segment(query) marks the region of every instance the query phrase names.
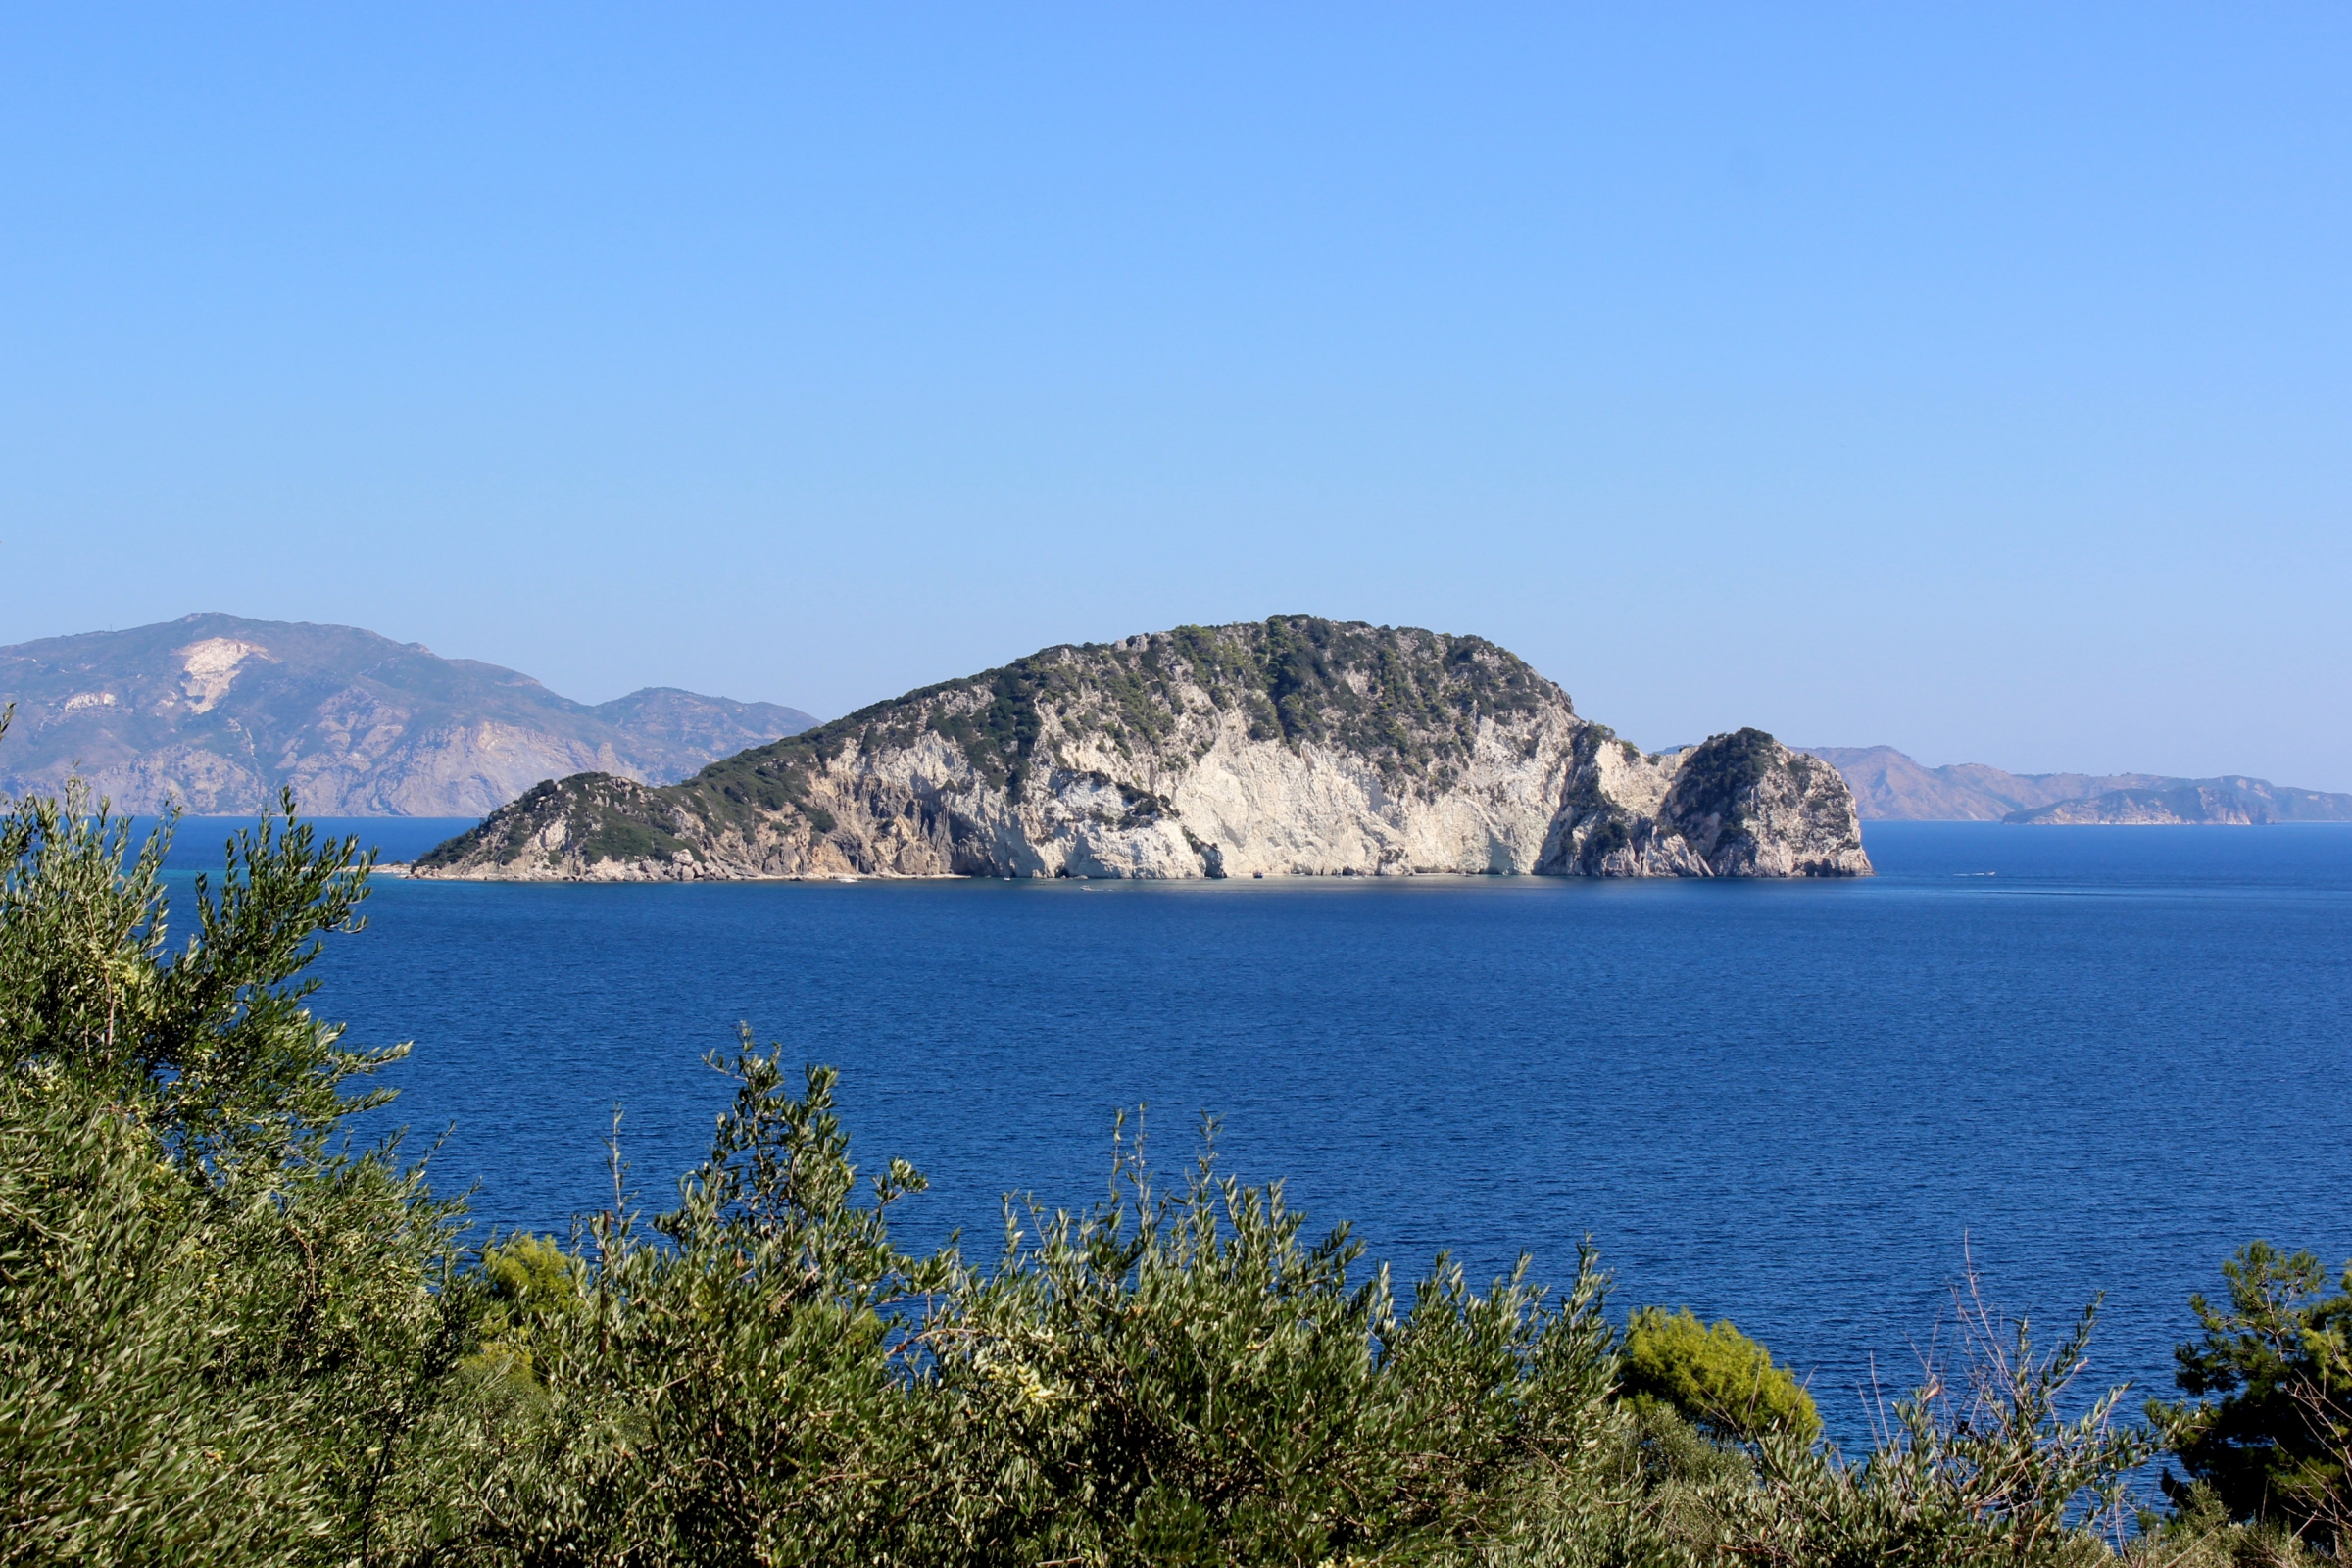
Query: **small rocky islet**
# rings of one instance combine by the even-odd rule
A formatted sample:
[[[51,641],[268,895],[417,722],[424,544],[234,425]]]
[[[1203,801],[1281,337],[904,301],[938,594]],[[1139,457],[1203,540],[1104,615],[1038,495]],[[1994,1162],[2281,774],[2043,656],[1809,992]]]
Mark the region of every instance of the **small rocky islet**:
[[[1836,767],[1750,727],[1673,751],[1648,753],[1577,713],[1566,691],[1484,638],[1298,616],[1049,648],[1000,668],[931,686],[721,760],[677,784],[655,788],[602,771],[543,782],[417,861],[413,876],[472,879],[636,881],[929,876],[1143,878],[1501,874],[1608,877],[1869,876],[1853,794]]]

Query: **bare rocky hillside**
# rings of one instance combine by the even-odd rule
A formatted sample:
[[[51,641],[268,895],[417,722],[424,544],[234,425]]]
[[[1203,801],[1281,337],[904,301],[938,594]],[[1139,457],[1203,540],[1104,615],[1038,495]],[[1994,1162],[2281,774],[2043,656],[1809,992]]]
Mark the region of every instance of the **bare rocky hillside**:
[[[197,814],[253,812],[290,784],[306,812],[333,815],[482,815],[541,781],[592,769],[649,783],[675,780],[717,759],[814,723],[798,710],[653,687],[594,708],[560,697],[526,675],[476,661],[442,659],[418,644],[402,644],[359,628],[204,614],[170,623],[0,647],[0,705],[16,704],[16,718],[0,749],[0,793],[58,787],[74,766],[122,810],[156,811],[169,800]]]

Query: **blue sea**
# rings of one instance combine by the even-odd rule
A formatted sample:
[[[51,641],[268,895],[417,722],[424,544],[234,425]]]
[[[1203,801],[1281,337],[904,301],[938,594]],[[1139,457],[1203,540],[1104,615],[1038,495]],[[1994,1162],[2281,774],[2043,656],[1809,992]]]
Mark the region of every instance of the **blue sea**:
[[[1587,1237],[1613,1275],[1615,1304],[1670,1303],[1732,1319],[1808,1376],[1836,1434],[1863,1433],[1871,1389],[1903,1390],[1972,1259],[1988,1300],[2055,1339],[2104,1292],[2092,1377],[2164,1394],[2192,1290],[2219,1290],[2218,1264],[2250,1237],[2352,1258],[2352,827],[2060,828],[1878,823],[1867,834],[1881,876],[1857,882],[1578,882],[1532,879],[1311,880],[1195,884],[961,882],[615,887],[381,882],[366,933],[331,945],[318,1005],[369,1044],[414,1040],[394,1112],[418,1149],[447,1130],[432,1169],[488,1225],[559,1231],[608,1194],[601,1144],[615,1105],[641,1202],[662,1207],[729,1092],[700,1058],[731,1045],[740,1019],[794,1059],[837,1065],[844,1117],[864,1163],[903,1154],[932,1178],[901,1234],[926,1245],[960,1227],[970,1252],[994,1252],[1004,1193],[1082,1204],[1102,1191],[1116,1111],[1143,1105],[1154,1160],[1171,1169],[1193,1154],[1200,1116],[1220,1117],[1222,1160],[1247,1180],[1282,1179],[1318,1224],[1345,1218],[1406,1280],[1446,1249],[1484,1280],[1530,1252],[1538,1278],[1566,1279]],[[399,858],[464,824],[356,823]]]

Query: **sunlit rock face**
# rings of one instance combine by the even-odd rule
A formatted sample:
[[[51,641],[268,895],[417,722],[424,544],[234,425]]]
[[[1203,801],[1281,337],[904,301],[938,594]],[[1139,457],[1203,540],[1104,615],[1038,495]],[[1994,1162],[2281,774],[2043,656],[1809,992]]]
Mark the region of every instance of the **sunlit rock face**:
[[[591,773],[539,786],[420,863],[416,874],[537,880],[881,876],[1182,878],[1446,874],[1759,876],[1869,874],[1850,794],[1835,769],[1750,730],[1673,754],[1647,755],[1577,715],[1566,693],[1508,652],[1482,639],[1300,617],[1152,633],[1110,644],[1052,648],[1001,669],[931,687],[716,763],[665,790]]]

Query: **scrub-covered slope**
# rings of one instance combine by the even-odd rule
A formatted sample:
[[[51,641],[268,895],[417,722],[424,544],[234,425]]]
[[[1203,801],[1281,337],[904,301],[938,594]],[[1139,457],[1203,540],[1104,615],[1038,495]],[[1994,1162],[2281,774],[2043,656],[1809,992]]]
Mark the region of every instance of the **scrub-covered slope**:
[[[1750,730],[1669,756],[1649,757],[1576,715],[1566,694],[1510,653],[1479,638],[1280,616],[1262,623],[1182,628],[1108,644],[1051,648],[1000,669],[927,688],[710,765],[684,783],[658,790],[596,772],[542,784],[417,863],[416,874],[521,879],[669,879],[863,875],[1169,877],[1442,872],[1633,875],[1867,874],[1851,796],[1836,771]]]

